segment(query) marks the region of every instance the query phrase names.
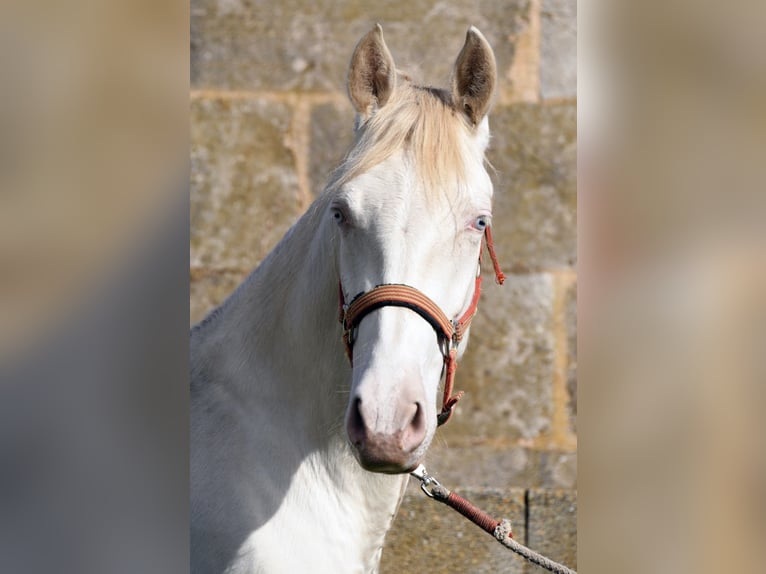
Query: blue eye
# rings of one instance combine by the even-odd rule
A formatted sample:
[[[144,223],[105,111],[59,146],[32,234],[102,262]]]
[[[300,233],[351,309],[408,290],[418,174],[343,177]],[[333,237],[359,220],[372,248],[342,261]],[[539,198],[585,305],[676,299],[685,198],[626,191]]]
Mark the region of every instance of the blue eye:
[[[479,216],[476,220],[474,225],[477,230],[482,231],[483,231],[488,227],[489,223],[489,217],[487,216]]]

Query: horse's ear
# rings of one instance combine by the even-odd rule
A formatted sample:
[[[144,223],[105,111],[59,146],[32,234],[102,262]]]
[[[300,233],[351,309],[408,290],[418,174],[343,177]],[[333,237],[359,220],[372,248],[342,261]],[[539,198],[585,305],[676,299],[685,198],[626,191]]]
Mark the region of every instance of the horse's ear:
[[[357,45],[352,57],[348,78],[348,90],[351,101],[358,113],[366,118],[387,102],[395,87],[396,77],[395,65],[391,54],[383,39],[382,28],[379,23],[363,37]]]
[[[478,125],[489,110],[496,83],[497,72],[495,59],[492,49],[487,41],[478,29],[471,26],[467,33],[465,43],[454,65],[452,81],[452,97],[455,107],[464,113],[473,125]]]

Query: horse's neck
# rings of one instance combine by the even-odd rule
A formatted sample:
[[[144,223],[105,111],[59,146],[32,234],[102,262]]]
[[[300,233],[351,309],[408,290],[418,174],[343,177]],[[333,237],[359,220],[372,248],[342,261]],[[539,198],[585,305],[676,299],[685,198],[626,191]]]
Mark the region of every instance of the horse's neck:
[[[229,390],[246,403],[257,401],[262,404],[271,404],[277,411],[280,403],[289,403],[294,420],[299,421],[310,415],[316,423],[336,424],[345,407],[344,385],[348,385],[349,369],[343,352],[340,327],[337,320],[337,275],[333,239],[317,221],[316,213],[310,212],[297,223],[274,250],[226,302],[209,326],[210,332],[205,337],[218,355],[216,370],[223,370],[222,383],[230,386]]]
[[[275,529],[303,524],[326,529],[325,538],[347,540],[345,550],[372,566],[402,495],[407,478],[364,472],[352,455],[345,435],[344,414],[348,399],[351,371],[344,352],[338,320],[338,276],[332,231],[317,223],[316,206],[295,225],[282,242],[216,313],[192,333],[192,366],[194,402],[223,406],[227,423],[238,430],[228,440],[226,448],[237,452],[224,460],[237,460],[237,466],[253,465],[252,480],[266,492],[280,491],[280,516],[287,522],[269,521]],[[307,499],[293,490],[318,487],[324,495]],[[285,445],[266,463],[251,456],[274,451],[276,443]],[[328,515],[334,517],[335,530],[325,522]],[[229,432],[216,425],[215,435]],[[358,534],[349,540],[349,528]]]
[[[345,434],[344,415],[348,400],[351,370],[345,355],[338,318],[338,287],[337,258],[331,229],[326,229],[317,221],[319,208],[315,207],[297,223],[269,256],[237,290],[217,313],[192,336],[193,368],[205,372],[201,384],[210,388],[199,392],[213,394],[239,417],[248,435],[245,445],[230,444],[227,448],[243,448],[250,452],[267,452],[274,449],[275,440],[289,446],[267,464],[259,463],[257,472],[266,474],[253,480],[292,485],[297,473],[306,481],[321,481],[325,494],[330,488],[338,491],[327,500],[346,500],[338,508],[296,508],[294,512],[310,517],[329,512],[344,514],[349,523],[358,525],[360,553],[369,552],[380,544],[403,492],[406,476],[381,475],[364,471],[352,456]],[[289,508],[292,498],[288,496],[284,508]]]

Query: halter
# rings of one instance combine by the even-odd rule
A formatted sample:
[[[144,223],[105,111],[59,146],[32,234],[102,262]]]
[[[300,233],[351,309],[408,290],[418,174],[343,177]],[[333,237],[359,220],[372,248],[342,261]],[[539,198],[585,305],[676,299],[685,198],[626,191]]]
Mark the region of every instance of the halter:
[[[349,305],[345,303],[342,285],[339,281],[339,320],[344,329],[343,338],[349,362],[353,365],[353,348],[356,330],[364,317],[373,311],[385,306],[393,306],[407,308],[417,313],[431,325],[436,332],[439,345],[444,358],[445,381],[442,410],[437,416],[438,425],[444,424],[451,417],[453,408],[463,395],[463,390],[452,396],[455,374],[457,367],[457,353],[460,342],[468,329],[477,309],[481,291],[481,266],[482,256],[480,250],[479,263],[472,299],[468,307],[458,319],[450,320],[435,302],[419,290],[407,285],[397,284],[383,284],[356,296]],[[502,285],[505,277],[500,268],[495,252],[489,225],[484,234],[498,284]]]

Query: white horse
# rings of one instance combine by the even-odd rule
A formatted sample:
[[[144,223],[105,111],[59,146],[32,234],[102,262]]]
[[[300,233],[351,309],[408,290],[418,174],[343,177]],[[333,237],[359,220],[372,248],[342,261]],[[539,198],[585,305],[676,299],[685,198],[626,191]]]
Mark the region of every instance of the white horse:
[[[464,316],[478,298],[477,263],[491,215],[492,186],[483,157],[489,138],[487,115],[497,76],[493,50],[479,31],[471,27],[455,64],[450,91],[421,87],[397,71],[378,25],[357,44],[350,67],[347,89],[357,113],[354,145],[321,196],[260,265],[224,303],[191,331],[191,554],[192,572],[292,573],[313,572],[332,574],[377,572],[384,539],[403,496],[409,472],[422,460],[437,428],[437,395],[449,351],[453,360],[463,352],[467,337],[449,339],[437,323]],[[380,285],[406,285],[403,301],[372,304],[346,323],[347,350],[343,342],[344,327],[338,323],[340,286],[341,306]],[[419,306],[405,299],[421,294],[424,302]]]

